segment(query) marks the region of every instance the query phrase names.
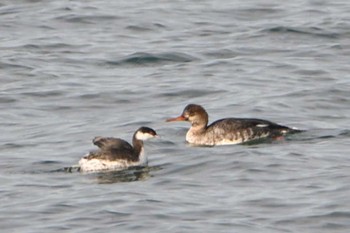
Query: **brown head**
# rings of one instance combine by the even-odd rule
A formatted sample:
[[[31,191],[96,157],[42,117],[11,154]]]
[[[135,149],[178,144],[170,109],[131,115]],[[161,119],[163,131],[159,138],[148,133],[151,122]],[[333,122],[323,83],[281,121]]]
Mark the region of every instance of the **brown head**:
[[[179,117],[167,119],[166,121],[168,122],[177,121],[189,121],[192,125],[193,126],[202,126],[206,127],[208,123],[208,115],[204,108],[202,106],[194,104],[190,104],[188,105],[187,105],[183,111],[183,112]]]

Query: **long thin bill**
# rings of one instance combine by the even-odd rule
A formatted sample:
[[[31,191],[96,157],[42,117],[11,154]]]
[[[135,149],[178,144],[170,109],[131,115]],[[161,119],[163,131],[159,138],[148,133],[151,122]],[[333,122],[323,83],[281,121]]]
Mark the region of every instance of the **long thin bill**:
[[[186,121],[186,118],[181,115],[181,116],[174,118],[170,118],[165,121],[167,122],[182,121]]]

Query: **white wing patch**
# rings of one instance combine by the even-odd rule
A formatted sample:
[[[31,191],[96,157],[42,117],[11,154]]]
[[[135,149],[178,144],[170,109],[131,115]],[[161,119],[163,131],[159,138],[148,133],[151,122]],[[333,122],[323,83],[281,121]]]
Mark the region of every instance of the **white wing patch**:
[[[287,134],[289,132],[286,130],[282,130],[281,133],[283,134]]]
[[[257,124],[256,127],[263,128],[268,127],[268,124]]]

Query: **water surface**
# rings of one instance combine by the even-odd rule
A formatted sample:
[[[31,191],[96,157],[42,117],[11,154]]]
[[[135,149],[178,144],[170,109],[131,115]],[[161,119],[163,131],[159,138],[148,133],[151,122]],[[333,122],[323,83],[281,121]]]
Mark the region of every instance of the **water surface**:
[[[0,81],[0,129],[0,171],[1,187],[0,227],[7,232],[138,232],[348,232],[350,228],[349,148],[350,82],[348,61],[350,44],[350,4],[346,1],[298,1],[292,2],[260,1],[137,1],[19,1],[3,1],[0,5]],[[216,147],[191,147],[184,142],[188,123],[165,123],[166,118],[179,115],[188,103],[202,104],[207,110],[211,121],[225,117],[256,117],[307,130],[280,142]],[[63,168],[75,165],[81,156],[94,148],[91,141],[94,136],[116,136],[130,141],[133,132],[141,126],[153,127],[162,138],[146,142],[146,151],[149,156],[149,167],[99,174],[81,174],[75,171],[67,172]]]

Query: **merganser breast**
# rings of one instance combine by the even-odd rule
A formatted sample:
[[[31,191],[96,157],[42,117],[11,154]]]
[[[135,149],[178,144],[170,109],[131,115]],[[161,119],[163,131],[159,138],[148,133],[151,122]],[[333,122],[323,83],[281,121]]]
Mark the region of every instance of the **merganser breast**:
[[[92,172],[112,170],[121,170],[133,166],[139,166],[147,164],[147,158],[144,152],[143,141],[158,136],[156,132],[152,129],[147,127],[142,127],[134,132],[132,142],[133,146],[123,139],[110,137],[95,137],[93,140],[93,144],[99,147],[99,150],[90,152],[85,156],[79,160],[80,171],[85,172]]]
[[[186,141],[192,144],[199,145],[205,145],[210,146],[219,145],[238,144],[265,138],[276,138],[290,133],[301,132],[297,130],[265,120],[253,118],[227,118],[218,120],[209,125],[208,124],[208,115],[206,111],[202,106],[194,104],[188,104],[179,117],[168,119],[167,122],[176,121],[190,121],[191,126],[186,135]]]

